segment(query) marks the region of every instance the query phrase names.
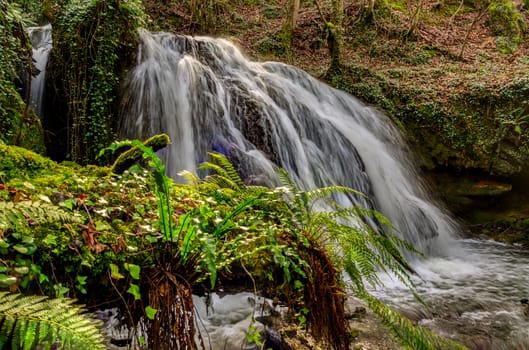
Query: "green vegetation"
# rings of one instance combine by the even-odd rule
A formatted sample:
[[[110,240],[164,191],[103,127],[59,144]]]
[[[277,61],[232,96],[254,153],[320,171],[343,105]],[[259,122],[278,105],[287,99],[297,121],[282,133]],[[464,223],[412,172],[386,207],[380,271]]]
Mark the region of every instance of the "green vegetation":
[[[22,96],[20,87],[31,73],[31,45],[24,29],[28,24],[16,4],[4,0],[0,0],[0,31],[3,33],[0,37],[0,81],[0,141],[18,145],[44,153],[42,130],[39,119],[27,106]]]
[[[405,345],[415,349],[458,348],[401,317],[366,293],[365,285],[379,285],[375,269],[388,270],[410,283],[401,249],[414,249],[391,235],[391,225],[376,212],[360,208],[342,208],[331,200],[331,194],[355,192],[350,189],[335,187],[303,192],[282,172],[283,187],[272,189],[245,185],[227,160],[216,154],[201,168],[209,174],[204,180],[187,173],[190,185],[177,185],[165,177],[163,166],[149,147],[137,142],[120,144],[135,147],[121,155],[112,168],[55,163],[27,150],[5,144],[15,144],[43,153],[41,125],[21,95],[32,69],[30,44],[23,28],[45,16],[53,23],[55,48],[51,60],[51,81],[58,100],[52,114],[67,121],[68,139],[54,141],[65,145],[66,158],[81,163],[93,163],[99,151],[114,139],[121,79],[133,63],[138,26],[182,32],[237,36],[242,46],[254,46],[254,56],[287,60],[319,75],[328,70],[325,81],[385,110],[407,136],[425,168],[467,170],[509,177],[529,168],[529,83],[526,74],[529,61],[521,53],[526,47],[528,14],[509,1],[441,1],[432,8],[423,7],[424,1],[393,0],[357,2],[319,1],[301,1],[301,14],[287,36],[281,31],[282,11],[277,2],[199,0],[181,2],[126,0],[82,0],[0,1],[0,80],[0,287],[13,291],[79,299],[91,306],[117,299],[131,326],[143,317],[151,334],[148,346],[153,349],[192,344],[195,335],[182,327],[192,323],[191,291],[214,290],[219,282],[236,284],[249,275],[257,288],[272,291],[291,308],[291,320],[337,349],[345,349],[349,342],[342,298],[346,286],[339,273],[343,269],[350,273],[353,292],[364,299]],[[362,219],[374,217],[389,228],[385,237],[373,231]],[[520,232],[519,242],[527,239],[527,219],[522,217],[509,225]],[[490,36],[496,47],[484,52],[475,38]],[[311,207],[324,203],[329,210],[313,212]],[[181,313],[174,315],[175,300],[181,300]],[[182,336],[176,340],[167,330],[178,329]],[[503,72],[506,61],[516,62]],[[339,47],[332,47],[333,38],[339,40]],[[59,303],[42,300],[44,306]],[[358,225],[344,225],[351,219]],[[290,44],[286,53],[283,39]],[[447,34],[438,38],[439,29]]]
[[[7,348],[15,350],[22,349],[33,349],[37,347],[48,350],[58,346],[63,349],[82,349],[91,350],[106,349],[103,336],[99,332],[100,323],[86,316],[84,310],[73,304],[74,300],[64,299],[49,299],[45,297],[31,296],[22,296],[18,294],[9,294],[5,292],[0,292],[0,348]]]
[[[366,291],[365,284],[379,284],[375,271],[379,268],[391,271],[409,284],[408,272],[399,248],[412,248],[387,231],[384,237],[365,224],[348,226],[348,222],[362,223],[361,218],[374,217],[389,228],[390,224],[380,214],[364,208],[342,208],[332,200],[332,193],[357,193],[351,189],[336,186],[307,192],[299,190],[284,172],[279,174],[285,186],[274,189],[245,185],[232,166],[223,156],[216,154],[200,168],[211,173],[202,180],[187,172],[188,185],[177,185],[164,175],[164,168],[154,153],[139,141],[118,143],[113,148],[131,145],[143,151],[147,169],[138,164],[119,176],[113,175],[105,168],[51,165],[29,151],[22,155],[33,167],[26,177],[12,177],[2,185],[0,204],[2,208],[0,253],[4,262],[0,283],[12,290],[78,298],[90,306],[116,299],[131,325],[146,319],[148,333],[159,335],[149,338],[149,349],[160,349],[194,343],[194,332],[187,331],[175,338],[172,329],[185,329],[193,320],[191,293],[195,290],[214,290],[219,280],[225,285],[247,275],[253,282],[253,288],[267,291],[290,306],[291,319],[334,349],[348,349],[349,340],[344,311],[344,283],[339,272],[343,267],[350,273],[355,294],[375,303]],[[435,349],[435,344],[446,341],[412,325],[384,306],[374,309],[386,318],[406,344],[424,344],[419,349]],[[18,148],[3,145],[16,160],[4,156],[2,164],[23,164]],[[313,212],[313,206],[327,205],[328,210]],[[345,247],[341,253],[331,249],[337,243]],[[4,173],[16,174],[4,168]]]
[[[92,0],[90,1],[71,1],[58,11],[57,17],[53,23],[54,46],[51,72],[56,85],[60,90],[60,94],[64,100],[68,123],[67,158],[80,163],[93,162],[98,152],[113,140],[117,113],[120,79],[123,72],[130,64],[129,60],[136,45],[137,29],[145,23],[145,18],[140,0],[116,1]]]

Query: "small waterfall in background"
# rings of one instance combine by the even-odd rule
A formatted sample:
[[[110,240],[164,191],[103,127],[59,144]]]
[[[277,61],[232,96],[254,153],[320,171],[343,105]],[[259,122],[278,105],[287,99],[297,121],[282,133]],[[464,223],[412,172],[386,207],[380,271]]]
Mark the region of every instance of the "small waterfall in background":
[[[30,106],[37,115],[42,118],[44,89],[45,89],[46,71],[46,67],[48,60],[49,53],[52,47],[52,31],[51,24],[47,24],[43,26],[31,27],[27,29],[29,38],[30,38],[32,45],[32,51],[35,67],[38,71],[38,74],[32,77],[30,95]]]
[[[250,183],[276,185],[275,170],[279,167],[286,169],[301,188],[306,189],[338,184],[348,186],[367,194],[368,198],[352,196],[337,198],[343,205],[357,205],[375,208],[387,216],[396,228],[396,234],[427,254],[430,258],[412,263],[418,274],[414,277],[418,292],[429,306],[418,303],[407,290],[389,276],[384,276],[386,288],[373,293],[422,324],[444,335],[460,340],[472,349],[498,350],[529,349],[529,307],[525,309],[519,300],[529,296],[529,256],[526,252],[515,247],[482,241],[456,239],[458,227],[429,197],[408,155],[408,149],[398,130],[385,116],[351,96],[322,83],[295,67],[273,62],[258,63],[247,60],[235,46],[226,40],[203,37],[194,38],[163,33],[152,34],[142,31],[137,66],[130,72],[125,89],[120,127],[120,137],[144,139],[163,131],[171,136],[172,144],[162,155],[170,176],[176,179],[180,170],[196,170],[197,165],[206,160],[208,151],[224,153],[236,166],[242,177]],[[219,334],[221,325],[208,318],[202,321],[212,334]],[[210,338],[213,350],[224,349],[222,339]]]

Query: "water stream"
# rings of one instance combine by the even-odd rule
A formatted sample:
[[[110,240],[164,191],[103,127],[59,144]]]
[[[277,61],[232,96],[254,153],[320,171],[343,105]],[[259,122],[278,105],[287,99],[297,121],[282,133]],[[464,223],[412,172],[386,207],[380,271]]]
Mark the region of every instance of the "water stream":
[[[525,249],[497,242],[465,239],[459,241],[460,247],[452,251],[451,255],[442,257],[430,257],[425,262],[415,264],[418,274],[414,278],[418,291],[428,306],[420,305],[401,284],[388,276],[382,276],[387,288],[374,292],[376,296],[394,306],[403,313],[419,323],[442,334],[461,341],[472,349],[491,350],[529,350],[529,306],[523,305],[520,301],[529,297],[529,252]]]
[[[46,76],[46,67],[48,60],[49,53],[52,47],[52,31],[51,24],[47,24],[43,26],[31,27],[27,29],[29,38],[30,38],[32,45],[32,55],[36,69],[38,70],[36,75],[32,77],[31,83],[30,100],[30,106],[37,115],[42,118],[44,92]]]
[[[247,60],[233,44],[225,40],[202,37],[194,38],[163,33],[151,33],[143,31],[137,65],[130,73],[124,95],[120,131],[122,137],[144,139],[161,132],[169,133],[173,143],[162,155],[171,177],[178,178],[178,172],[184,169],[194,171],[199,163],[207,159],[207,152],[216,151],[227,155],[249,183],[276,185],[275,168],[282,167],[288,171],[299,186],[306,189],[335,184],[345,185],[366,193],[370,198],[354,196],[335,198],[345,205],[360,205],[377,209],[390,219],[396,228],[395,233],[430,256],[426,261],[413,263],[420,274],[416,281],[420,293],[431,307],[428,311],[419,307],[410,294],[388,278],[386,289],[376,292],[379,297],[397,306],[418,321],[444,334],[456,337],[475,349],[527,349],[527,322],[519,299],[529,296],[527,254],[513,247],[486,242],[457,239],[458,227],[444,211],[430,198],[416,171],[405,142],[397,129],[385,116],[346,93],[333,89],[294,67],[274,62],[257,63]]]

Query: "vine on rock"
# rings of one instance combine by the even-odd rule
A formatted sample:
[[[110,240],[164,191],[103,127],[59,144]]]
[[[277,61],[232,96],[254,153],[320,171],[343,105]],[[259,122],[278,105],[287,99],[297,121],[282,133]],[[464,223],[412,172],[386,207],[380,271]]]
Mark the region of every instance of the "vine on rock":
[[[74,0],[63,8],[54,24],[54,44],[53,69],[59,94],[65,97],[68,133],[67,140],[68,158],[81,163],[87,163],[94,160],[100,149],[104,148],[113,138],[120,74],[129,64],[123,57],[131,57],[135,44],[137,28],[144,23],[145,17],[139,0],[103,0],[81,1]]]

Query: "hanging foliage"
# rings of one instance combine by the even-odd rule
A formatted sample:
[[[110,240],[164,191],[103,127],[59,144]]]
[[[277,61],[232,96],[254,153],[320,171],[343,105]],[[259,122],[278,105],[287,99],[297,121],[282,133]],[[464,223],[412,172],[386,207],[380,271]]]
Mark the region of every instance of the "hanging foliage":
[[[55,45],[52,55],[52,72],[58,95],[64,98],[67,126],[67,158],[82,163],[92,162],[99,151],[113,139],[116,106],[118,102],[120,75],[130,64],[130,59],[135,48],[137,28],[145,22],[140,0],[93,0],[91,1],[72,1],[59,11],[54,27],[54,41]]]
[[[4,0],[0,0],[0,49],[0,141],[29,148],[41,153],[43,152],[42,131],[39,119],[28,107],[24,100],[22,91],[27,90],[29,85],[32,65],[31,45],[24,28],[26,24],[23,15],[15,4]]]

